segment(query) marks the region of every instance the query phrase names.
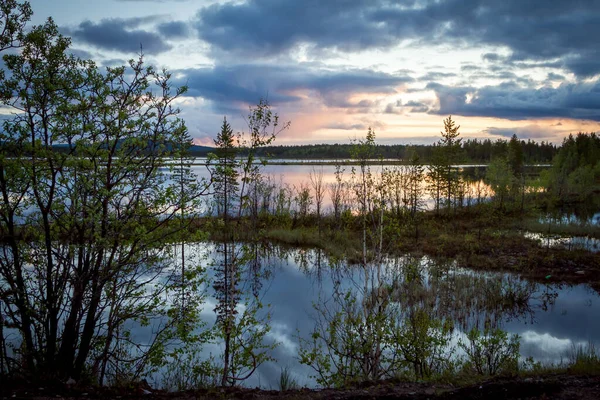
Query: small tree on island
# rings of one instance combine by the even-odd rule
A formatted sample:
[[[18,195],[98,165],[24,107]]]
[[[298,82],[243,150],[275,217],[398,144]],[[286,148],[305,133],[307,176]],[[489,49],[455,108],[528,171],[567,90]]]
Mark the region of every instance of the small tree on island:
[[[460,135],[459,130],[460,126],[457,126],[450,115],[444,122],[444,131],[441,133],[442,137],[436,144],[427,175],[429,183],[429,191],[434,199],[436,212],[439,211],[443,194],[445,194],[445,205],[449,213],[451,209],[453,196],[460,180],[458,170],[454,166],[458,161],[460,157],[461,148],[460,144],[462,140],[457,137]]]
[[[454,190],[460,179],[458,169],[454,166],[458,161],[460,150],[460,145],[461,139],[458,138],[460,125],[455,125],[455,121],[452,120],[451,116],[448,116],[448,118],[444,120],[444,131],[441,133],[442,137],[438,143],[438,144],[442,150],[442,162],[444,166],[442,177],[445,183],[446,199],[446,206],[450,212]]]

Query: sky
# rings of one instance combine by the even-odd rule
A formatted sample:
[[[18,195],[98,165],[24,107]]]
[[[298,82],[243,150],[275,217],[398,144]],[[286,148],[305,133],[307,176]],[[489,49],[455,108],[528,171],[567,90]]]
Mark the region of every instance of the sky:
[[[139,54],[141,44],[147,63],[172,72],[174,86],[188,85],[188,91],[178,102],[191,135],[197,144],[211,145],[225,115],[235,130],[244,130],[249,107],[266,97],[282,121],[291,121],[290,129],[281,133],[274,144],[345,143],[365,136],[369,126],[375,130],[378,143],[424,144],[438,141],[444,120],[450,114],[456,120],[463,138],[507,139],[516,134],[519,138],[560,143],[568,133],[600,131],[600,0],[275,0],[216,1],[212,0],[30,0],[34,13],[32,23],[39,24],[51,16],[65,35],[72,37],[72,53],[95,61],[102,66],[122,65]]]

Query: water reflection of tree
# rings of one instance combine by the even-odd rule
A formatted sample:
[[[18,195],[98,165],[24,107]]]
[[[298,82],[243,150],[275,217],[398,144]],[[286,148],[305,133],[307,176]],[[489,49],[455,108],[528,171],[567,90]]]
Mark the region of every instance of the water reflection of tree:
[[[381,288],[371,290],[369,294],[374,300],[383,295],[388,296],[392,302],[398,303],[404,311],[419,309],[424,309],[437,318],[450,318],[461,328],[467,330],[473,326],[488,325],[493,328],[513,320],[519,320],[534,323],[536,311],[545,311],[553,304],[557,294],[557,288],[521,279],[518,275],[474,272],[458,267],[455,261],[435,260],[426,257],[418,258],[406,256],[386,259],[382,268],[383,276]],[[362,286],[361,279],[357,266],[329,260],[322,256],[322,250],[293,250],[294,261],[304,273],[318,280],[322,280],[324,271],[334,284],[339,286],[334,290],[351,287],[357,288]]]
[[[398,280],[393,264],[385,262],[372,262],[359,267],[341,263],[334,264],[328,272],[332,286],[332,295],[323,294],[315,305],[315,326],[310,339],[300,339],[301,345],[300,356],[301,362],[312,367],[317,374],[316,379],[322,385],[342,386],[352,381],[384,379],[404,374],[421,379],[445,368],[450,358],[446,351],[452,329],[452,324],[433,317],[421,308],[403,308],[391,295]]]
[[[248,125],[248,134],[239,133],[235,135],[225,119],[215,142],[217,152],[209,158],[212,164],[215,187],[215,199],[224,240],[217,244],[218,258],[214,265],[215,275],[213,286],[217,300],[215,334],[223,343],[221,378],[221,386],[231,386],[250,377],[261,363],[271,359],[268,352],[275,344],[266,343],[265,338],[270,329],[270,314],[262,312],[263,306],[260,296],[263,274],[263,263],[258,243],[241,243],[239,239],[240,230],[248,229],[254,232],[258,231],[258,216],[263,207],[259,205],[264,186],[271,186],[263,178],[259,164],[254,163],[257,149],[272,142],[278,132],[287,127],[289,123],[278,129],[278,116],[272,112],[268,102],[261,99],[258,105],[251,109],[246,121]],[[246,148],[247,156],[242,159],[235,158],[240,146]],[[249,217],[247,222],[240,218],[245,215]]]
[[[348,381],[379,379],[405,374],[415,378],[424,378],[451,368],[453,348],[449,345],[455,328],[467,333],[474,327],[489,332],[512,320],[524,320],[534,323],[536,310],[545,310],[557,297],[554,289],[523,280],[514,275],[484,274],[471,272],[458,267],[456,263],[413,257],[387,258],[364,265],[349,265],[343,262],[330,262],[327,268],[311,268],[307,266],[316,259],[316,252],[302,251],[298,256],[308,275],[331,280],[332,292],[326,295],[323,291],[315,306],[315,327],[310,340],[301,339],[300,360],[315,369],[317,381],[324,385],[342,385]]]
[[[414,377],[421,378],[428,377],[434,372],[445,368],[449,358],[445,352],[445,345],[449,342],[452,326],[443,321],[432,318],[422,310],[411,310],[406,314],[390,295],[399,279],[393,265],[384,256],[387,252],[383,245],[384,220],[388,204],[386,187],[383,177],[372,172],[366,161],[371,158],[374,147],[374,132],[370,129],[365,141],[358,141],[353,152],[359,168],[353,168],[351,186],[358,209],[362,231],[362,252],[358,265],[350,266],[343,262],[333,263],[330,270],[333,292],[330,297],[321,297],[315,305],[315,326],[310,339],[300,338],[300,361],[314,369],[316,381],[325,386],[342,386],[356,380],[378,380],[411,370]]]
[[[526,320],[532,323],[535,322],[535,313],[538,308],[544,309],[554,301],[557,293],[547,286],[541,294],[541,285],[522,279],[515,275],[505,275],[477,273],[457,267],[455,262],[439,261],[424,258],[416,261],[405,260],[401,262],[401,272],[397,275],[399,280],[395,282],[391,297],[402,304],[403,308],[422,308],[439,318],[450,318],[466,331],[473,326],[483,325],[495,328],[511,320]]]
[[[216,326],[216,336],[222,340],[223,345],[221,381],[221,386],[233,386],[237,382],[249,378],[263,362],[271,359],[269,352],[275,344],[264,341],[270,329],[269,324],[270,314],[262,312],[263,308],[261,294],[263,280],[271,274],[265,268],[265,254],[257,244],[241,244],[230,240],[216,244],[218,256],[214,266],[215,274],[213,285],[217,302],[215,309],[217,315]]]

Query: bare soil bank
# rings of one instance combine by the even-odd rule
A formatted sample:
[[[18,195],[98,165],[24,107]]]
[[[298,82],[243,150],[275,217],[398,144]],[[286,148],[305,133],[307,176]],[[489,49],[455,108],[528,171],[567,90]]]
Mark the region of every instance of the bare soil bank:
[[[216,399],[272,399],[276,398],[291,399],[438,399],[442,400],[475,399],[569,399],[600,400],[600,376],[575,375],[563,373],[511,378],[505,377],[493,379],[472,385],[460,387],[444,384],[392,382],[373,383],[350,388],[314,390],[306,389],[283,391],[237,388],[218,389],[220,388],[171,393],[153,390],[146,386],[128,389],[102,388],[89,388],[58,386],[50,388],[34,388],[24,385],[4,386],[0,391],[0,398],[33,399],[43,400],[60,398],[67,399],[157,399],[161,400]]]

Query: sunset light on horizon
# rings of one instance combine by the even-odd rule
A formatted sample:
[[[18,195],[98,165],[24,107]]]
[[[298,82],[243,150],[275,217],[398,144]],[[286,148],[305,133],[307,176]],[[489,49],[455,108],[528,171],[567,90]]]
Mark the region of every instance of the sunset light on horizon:
[[[509,139],[514,133],[521,139],[559,143],[570,133],[600,131],[600,52],[596,43],[600,27],[600,3],[596,1],[565,2],[561,0],[526,2],[518,0],[465,1],[393,0],[321,1],[270,0],[224,1],[202,0],[111,0],[96,2],[32,0],[33,22],[37,25],[52,16],[63,34],[72,38],[71,52],[80,57],[90,59],[102,66],[123,65],[143,50],[146,62],[172,72],[175,86],[188,85],[188,92],[177,101],[194,143],[210,145],[225,115],[235,130],[243,130],[248,107],[266,97],[283,121],[291,121],[291,128],[280,135],[274,144],[345,143],[364,136],[370,126],[375,130],[379,144],[426,144],[438,141],[443,119],[451,114],[460,126],[463,138]]]

